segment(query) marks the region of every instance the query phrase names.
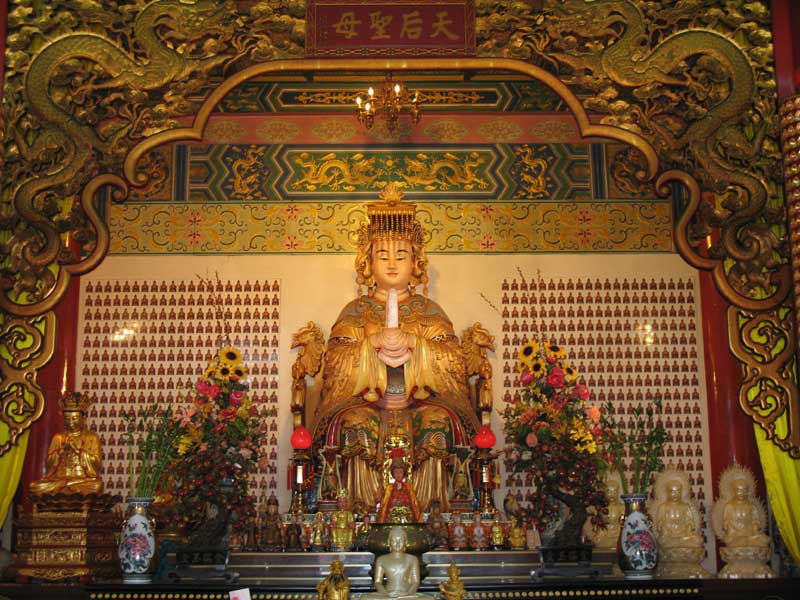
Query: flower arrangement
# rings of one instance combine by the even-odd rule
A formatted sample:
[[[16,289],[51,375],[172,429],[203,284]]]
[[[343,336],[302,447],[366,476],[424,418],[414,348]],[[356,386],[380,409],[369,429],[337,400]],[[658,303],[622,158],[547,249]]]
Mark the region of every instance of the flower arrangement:
[[[152,498],[158,489],[164,474],[178,456],[178,444],[184,432],[183,425],[171,407],[161,408],[153,404],[137,416],[132,409],[125,416],[126,427],[123,435],[128,448],[129,473],[130,481],[129,489],[132,496],[139,498]]]
[[[667,433],[660,418],[664,409],[659,398],[651,403],[645,406],[636,406],[633,410],[633,421],[631,431],[626,431],[622,424],[613,416],[614,412],[613,405],[609,402],[601,416],[601,424],[605,433],[606,445],[611,466],[620,474],[623,494],[631,493],[646,494],[652,473],[663,469],[662,455],[664,446],[667,440]],[[623,459],[627,455],[631,460],[629,480],[626,476],[626,466]]]
[[[518,362],[519,378],[524,387],[519,400],[510,402],[503,411],[506,444],[506,465],[513,472],[531,474],[533,487],[528,496],[528,507],[521,507],[529,521],[540,530],[555,520],[561,508],[556,499],[570,508],[570,513],[554,536],[553,544],[563,546],[580,543],[583,526],[590,512],[593,524],[602,526],[607,503],[604,493],[603,474],[606,463],[599,446],[602,441],[601,408],[587,403],[591,391],[579,380],[577,370],[567,362],[564,349],[552,342],[542,343],[532,340],[525,343],[519,351]]]
[[[234,530],[241,531],[254,513],[255,500],[249,495],[248,477],[257,468],[259,448],[263,445],[265,431],[258,417],[258,408],[248,397],[247,370],[243,364],[241,352],[237,348],[225,347],[210,361],[203,375],[197,382],[190,403],[180,414],[184,432],[178,443],[174,477],[176,485],[175,493],[181,509],[172,512],[173,525],[180,525],[188,535],[197,530],[207,519],[208,504],[216,506],[219,512],[232,517]]]

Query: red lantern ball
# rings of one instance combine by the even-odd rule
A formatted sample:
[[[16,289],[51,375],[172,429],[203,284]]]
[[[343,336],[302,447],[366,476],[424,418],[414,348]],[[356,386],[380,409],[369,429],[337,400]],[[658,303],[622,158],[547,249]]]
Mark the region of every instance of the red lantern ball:
[[[473,441],[476,447],[480,449],[490,449],[496,444],[496,436],[488,425],[483,425],[476,434]]]
[[[295,450],[306,450],[312,445],[312,438],[308,430],[302,425],[298,425],[295,429],[291,437],[290,442],[292,446]]]

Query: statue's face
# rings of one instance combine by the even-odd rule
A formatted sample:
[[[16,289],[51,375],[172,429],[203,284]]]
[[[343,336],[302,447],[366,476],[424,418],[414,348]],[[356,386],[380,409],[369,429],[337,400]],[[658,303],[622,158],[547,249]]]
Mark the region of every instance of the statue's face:
[[[390,289],[403,290],[407,288],[413,272],[413,250],[411,242],[406,240],[382,239],[374,241],[372,246],[371,267],[373,277],[379,290],[386,291]]]
[[[64,413],[64,417],[65,427],[66,431],[71,432],[75,432],[81,430],[83,421],[82,414],[78,411],[69,411]]]
[[[401,466],[397,466],[392,469],[392,475],[395,481],[403,481],[405,478],[405,469]]]
[[[749,490],[747,482],[741,480],[737,480],[734,485],[734,494],[737,499],[747,499]]]
[[[607,484],[607,496],[610,498],[616,498],[619,494],[619,486],[615,479],[610,479]]]
[[[396,552],[401,552],[405,549],[406,539],[406,535],[402,529],[395,529],[391,531],[388,542],[389,547],[391,551]]]
[[[669,499],[673,501],[677,501],[681,500],[682,492],[682,485],[678,482],[672,482],[669,487],[668,493]]]

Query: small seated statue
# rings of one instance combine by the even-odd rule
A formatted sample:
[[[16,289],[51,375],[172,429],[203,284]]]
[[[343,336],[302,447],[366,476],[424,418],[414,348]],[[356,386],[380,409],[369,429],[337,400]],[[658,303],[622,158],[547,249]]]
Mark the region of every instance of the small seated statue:
[[[263,550],[270,551],[279,551],[283,549],[283,541],[282,520],[279,511],[279,502],[273,491],[267,501],[266,512],[263,514],[261,528],[260,545]]]
[[[349,596],[350,586],[349,581],[344,572],[344,566],[341,560],[337,558],[333,560],[330,566],[330,574],[319,583],[316,586],[318,596],[318,600],[349,600]]]
[[[331,549],[334,551],[348,551],[352,549],[354,544],[355,521],[353,514],[348,508],[348,494],[346,489],[342,488],[339,492],[338,497],[338,510],[333,513],[331,517]]]
[[[285,526],[285,547],[287,551],[294,552],[298,552],[303,550],[302,533],[302,527],[297,521],[297,515],[293,514],[290,518],[290,522]]]
[[[75,494],[102,494],[103,484],[100,478],[101,462],[101,446],[99,437],[92,431],[85,429],[85,414],[91,401],[89,397],[76,392],[64,394],[59,401],[64,417],[64,432],[55,434],[52,439],[47,454],[45,475],[40,479],[30,483],[30,493],[35,496],[60,493]]]
[[[364,515],[361,522],[356,525],[356,546],[358,550],[363,550],[367,548],[369,538],[371,531],[371,517],[368,515]]]
[[[450,536],[450,549],[455,551],[467,549],[467,532],[466,528],[462,522],[460,513],[453,513],[452,518],[452,524]]]
[[[440,513],[440,503],[434,500],[431,504],[430,510],[426,524],[426,528],[431,539],[431,547],[434,549],[448,549],[448,528],[447,523]]]
[[[591,528],[591,537],[596,549],[611,550],[616,549],[617,544],[620,532],[621,524],[625,514],[625,507],[620,495],[621,491],[621,485],[619,472],[614,471],[609,471],[606,475],[605,481],[606,485],[606,496],[608,503],[605,529],[595,528]]]
[[[509,545],[512,550],[526,550],[526,532],[520,525],[518,519],[514,518],[509,533],[508,539]]]
[[[399,527],[393,527],[389,533],[388,542],[390,552],[377,558],[374,564],[374,584],[377,592],[362,594],[362,600],[434,600],[433,596],[418,592],[420,581],[420,569],[419,560],[416,556],[406,553],[407,535],[404,529]]]
[[[505,546],[505,535],[503,527],[501,523],[496,519],[495,519],[491,527],[491,545],[494,550],[502,550]]]
[[[768,564],[772,553],[772,546],[769,537],[763,533],[766,526],[766,513],[764,507],[755,495],[755,481],[751,472],[740,465],[733,465],[724,471],[720,478],[719,488],[720,496],[712,511],[712,525],[715,533],[723,544],[720,548],[720,556],[726,564],[719,573],[719,578],[768,578],[775,577],[775,573]]]
[[[488,534],[486,526],[482,522],[480,513],[474,513],[473,522],[471,545],[474,550],[486,550],[488,547]]]
[[[406,480],[407,468],[403,456],[399,454],[392,458],[390,470],[392,478],[385,488],[377,520],[380,523],[392,522],[390,517],[397,508],[404,507],[409,513],[408,521],[417,523],[421,521],[420,509],[413,486]]]
[[[448,571],[448,580],[440,583],[439,588],[441,597],[445,600],[463,600],[466,590],[463,582],[460,577],[461,571],[456,565],[455,561],[451,561]]]
[[[659,556],[657,576],[668,578],[685,577],[694,578],[709,577],[710,575],[700,564],[705,555],[704,539],[700,533],[702,523],[700,512],[694,500],[690,495],[690,486],[687,475],[683,472],[669,467],[657,476],[654,486],[655,501],[651,505],[654,531],[658,545]]]

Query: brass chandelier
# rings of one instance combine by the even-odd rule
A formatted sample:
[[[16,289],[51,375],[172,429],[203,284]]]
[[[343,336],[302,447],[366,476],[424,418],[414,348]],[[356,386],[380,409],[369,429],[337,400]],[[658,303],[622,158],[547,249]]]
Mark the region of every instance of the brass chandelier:
[[[420,102],[418,90],[412,93],[401,83],[393,81],[391,73],[387,73],[386,77],[378,93],[371,86],[367,91],[366,99],[359,95],[355,98],[358,110],[358,119],[369,130],[377,119],[385,120],[387,129],[391,132],[395,131],[402,112],[407,111],[411,118],[412,124],[416,125],[421,117]]]

